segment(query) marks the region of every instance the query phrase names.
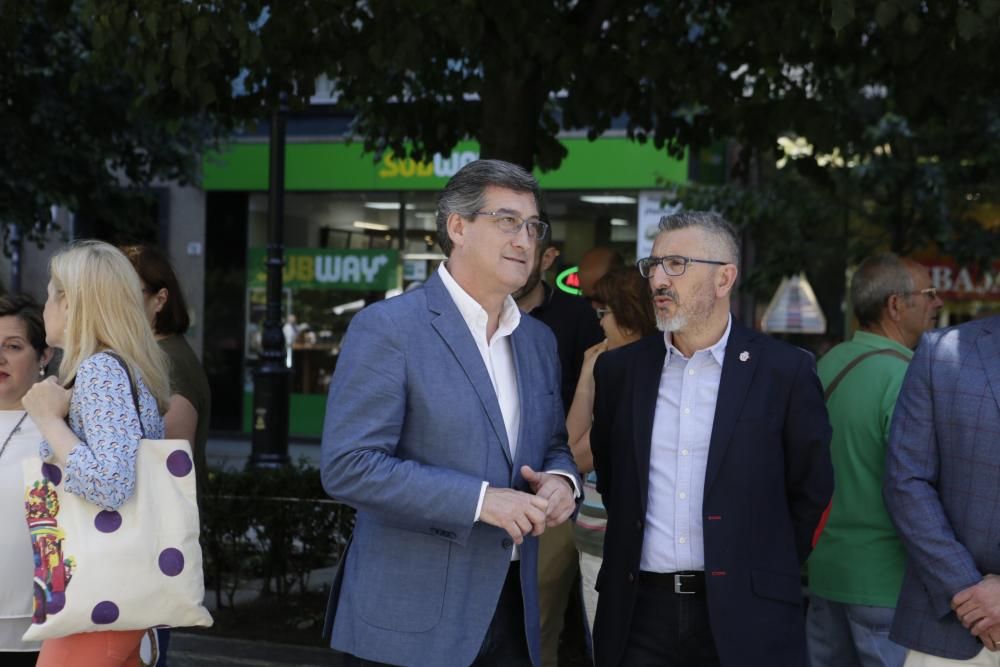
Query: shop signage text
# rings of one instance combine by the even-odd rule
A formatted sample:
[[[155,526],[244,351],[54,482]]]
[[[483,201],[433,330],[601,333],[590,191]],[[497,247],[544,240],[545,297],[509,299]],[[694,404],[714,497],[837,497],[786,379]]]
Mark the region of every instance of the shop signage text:
[[[295,289],[333,289],[367,291],[384,291],[399,286],[399,270],[398,251],[393,249],[332,249],[290,248],[285,250],[285,264],[283,270],[283,286]],[[251,248],[249,254],[249,287],[262,286],[266,284],[265,260],[267,251],[263,248]]]
[[[1000,261],[985,271],[981,271],[975,266],[959,266],[950,263],[944,264],[928,264],[933,285],[945,299],[968,300],[983,300],[996,301],[1000,300]]]
[[[393,178],[433,177],[442,178],[449,178],[464,166],[478,159],[478,153],[471,151],[456,151],[445,157],[439,153],[435,153],[431,162],[417,162],[410,158],[398,159],[390,152],[383,157],[382,165],[378,173],[380,179]]]

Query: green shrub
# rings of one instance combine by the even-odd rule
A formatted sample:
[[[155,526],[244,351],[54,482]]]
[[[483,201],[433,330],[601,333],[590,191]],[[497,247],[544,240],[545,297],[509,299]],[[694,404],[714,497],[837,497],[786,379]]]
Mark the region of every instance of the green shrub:
[[[207,588],[214,591],[217,608],[233,605],[236,590],[257,589],[260,594],[285,596],[297,589],[300,594],[307,590],[310,574],[315,570],[337,564],[354,524],[354,510],[330,499],[322,489],[318,470],[301,462],[283,468],[236,471],[209,470],[201,503],[201,535]]]

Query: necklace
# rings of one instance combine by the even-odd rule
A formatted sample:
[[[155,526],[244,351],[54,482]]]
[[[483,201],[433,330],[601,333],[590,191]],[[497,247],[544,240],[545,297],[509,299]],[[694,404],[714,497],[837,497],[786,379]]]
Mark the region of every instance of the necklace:
[[[18,432],[27,415],[26,410],[17,422],[0,447],[0,458],[1,458],[14,434]]]

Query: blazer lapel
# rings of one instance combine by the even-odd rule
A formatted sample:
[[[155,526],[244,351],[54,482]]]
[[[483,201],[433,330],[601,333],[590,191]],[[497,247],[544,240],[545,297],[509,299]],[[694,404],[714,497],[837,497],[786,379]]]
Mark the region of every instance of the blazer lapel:
[[[438,315],[430,321],[432,325],[449,347],[470,381],[489,419],[508,464],[513,465],[505,426],[497,397],[478,348],[466,323],[450,295],[438,276],[434,274],[425,284],[424,288],[427,292],[428,308]]]
[[[1000,377],[996,377],[989,369],[997,367],[997,360],[1000,356],[1000,335],[989,329],[984,329],[976,342],[977,349],[984,372],[995,402],[1000,410]]]
[[[760,356],[755,340],[757,334],[741,325],[734,318],[725,353],[711,437],[705,478],[704,493],[706,497],[719,471],[732,437],[736,422],[739,416]]]
[[[660,334],[647,337],[640,344],[646,348],[637,356],[635,368],[631,369],[631,374],[634,379],[632,390],[634,412],[633,417],[634,446],[642,515],[645,516],[647,500],[652,431],[661,376],[666,353],[664,337]]]

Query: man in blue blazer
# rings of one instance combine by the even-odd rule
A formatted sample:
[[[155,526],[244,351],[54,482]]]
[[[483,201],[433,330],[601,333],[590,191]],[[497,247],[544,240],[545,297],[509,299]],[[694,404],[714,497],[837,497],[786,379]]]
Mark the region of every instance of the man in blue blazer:
[[[347,665],[530,665],[539,663],[539,626],[537,596],[537,535],[567,520],[574,512],[581,485],[567,444],[555,337],[545,325],[520,313],[510,295],[528,280],[536,242],[549,228],[540,217],[540,193],[536,180],[520,167],[491,159],[467,164],[448,182],[438,201],[438,240],[448,259],[421,288],[365,308],[351,321],[330,388],[321,452],[322,480],[329,495],[357,508],[356,526],[332,589],[327,621],[332,647],[343,653]]]
[[[688,212],[662,218],[651,257],[640,259],[637,268],[649,281],[659,328],[664,332],[602,355],[597,362],[594,422],[590,436],[598,484],[608,515],[603,564],[596,583],[599,595],[594,634],[597,666],[801,667],[807,663],[800,568],[809,553],[812,534],[832,493],[832,470],[828,445],[832,433],[811,354],[745,328],[730,316],[730,295],[738,274],[739,238],[731,225],[715,213]]]
[[[1000,643],[1000,465],[1000,316],[924,334],[906,374],[894,413],[888,445],[883,495],[887,508],[906,549],[908,562],[890,634],[891,640],[910,648],[906,666],[954,665],[957,659],[978,665],[1000,665]]]

